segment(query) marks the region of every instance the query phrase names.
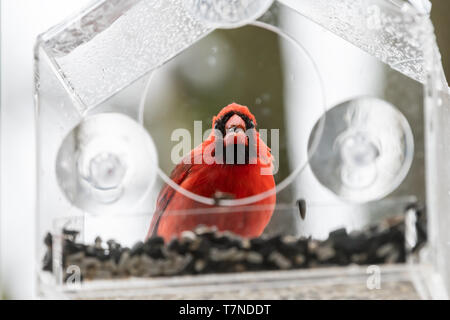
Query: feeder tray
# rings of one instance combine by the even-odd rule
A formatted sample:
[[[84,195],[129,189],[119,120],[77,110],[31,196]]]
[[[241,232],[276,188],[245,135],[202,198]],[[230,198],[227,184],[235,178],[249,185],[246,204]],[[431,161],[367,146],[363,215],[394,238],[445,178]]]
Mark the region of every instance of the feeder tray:
[[[40,36],[35,47],[35,88],[38,138],[37,233],[39,270],[36,275],[40,297],[85,298],[204,298],[250,297],[257,298],[335,298],[329,292],[339,292],[339,297],[390,298],[393,293],[405,298],[431,298],[448,297],[450,285],[449,215],[450,199],[447,186],[450,180],[449,124],[450,91],[444,76],[427,6],[418,6],[417,2],[400,0],[255,0],[251,1],[205,0],[100,0]],[[259,241],[279,237],[326,244],[340,230],[348,235],[374,230],[394,219],[401,221],[402,256],[395,259],[362,261],[363,266],[341,266],[334,260],[321,269],[263,271],[232,269],[238,273],[220,274],[221,263],[209,275],[174,274],[170,277],[136,277],[102,280],[94,273],[89,280],[76,263],[67,264],[68,257],[91,249],[108,257],[111,249],[100,241],[111,239],[132,250],[146,241],[158,194],[164,184],[196,203],[195,209],[164,214],[194,215],[206,220],[217,215],[232,217],[236,212],[248,216],[266,210],[259,203],[270,196],[277,196],[272,217]],[[272,150],[275,188],[238,200],[231,196],[209,197],[187,190],[170,179],[171,172],[182,157],[208,137],[213,118],[223,107],[234,102],[247,106],[256,117],[261,138]],[[371,274],[382,274],[381,291],[367,281]],[[71,241],[73,252],[67,253],[67,241]],[[371,241],[378,234],[369,232]],[[427,227],[417,222],[427,220]]]

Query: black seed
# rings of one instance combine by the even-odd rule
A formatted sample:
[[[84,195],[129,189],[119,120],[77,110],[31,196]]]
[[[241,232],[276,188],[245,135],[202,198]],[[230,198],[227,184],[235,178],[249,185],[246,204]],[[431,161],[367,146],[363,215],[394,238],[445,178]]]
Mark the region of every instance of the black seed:
[[[181,253],[180,251],[182,250],[180,242],[179,243],[178,239],[174,239],[169,242],[168,247],[169,251],[180,253]]]
[[[96,237],[95,242],[94,240],[95,246],[98,249],[102,249],[102,239],[100,237]]]
[[[194,230],[195,234],[204,238],[210,239],[215,237],[215,236],[218,231],[217,227],[213,226],[209,227],[208,226],[200,225]]]
[[[246,259],[249,264],[254,265],[260,265],[263,263],[264,259],[264,258],[260,253],[253,251],[251,251],[247,253]]]
[[[131,253],[130,251],[131,256],[135,256],[140,255],[144,253],[144,243],[141,241],[137,243],[131,248]]]
[[[306,216],[306,209],[307,211],[306,201],[303,199],[301,199],[297,201],[297,205],[299,209],[300,217],[303,219],[301,220],[305,220]]]
[[[146,242],[146,245],[156,246],[160,246],[164,245],[164,238],[157,236],[149,238]]]
[[[48,250],[45,255],[43,261],[43,269],[44,271],[53,272],[53,257],[52,250]]]
[[[80,252],[85,252],[87,247],[82,244],[78,244],[70,240],[64,240],[63,246],[63,250],[64,254],[72,254]]]
[[[252,249],[259,250],[265,244],[265,240],[262,238],[255,238],[250,240],[251,246]]]
[[[64,228],[63,231],[63,235],[67,237],[69,239],[73,241],[75,241],[78,235],[79,235],[79,231],[71,230],[69,230]]]
[[[207,264],[205,260],[199,259],[201,260],[196,260],[194,267],[194,269],[197,273],[201,273],[202,272],[205,270]]]
[[[47,247],[52,247],[53,241],[53,237],[51,233],[47,233],[46,238],[45,236],[44,242]]]
[[[272,252],[268,258],[268,260],[272,263],[278,268],[284,270],[290,269],[292,266],[292,264],[290,260],[288,259],[283,255],[278,252]]]
[[[201,238],[197,238],[196,240],[192,242],[189,246],[189,252],[190,252],[196,257],[203,257],[207,256],[211,247],[210,242],[206,239]]]
[[[97,251],[95,247],[93,246],[88,246],[85,251],[87,256],[90,257],[95,257],[97,255]]]
[[[112,240],[108,240],[107,243],[107,245],[109,250],[116,250],[118,246],[120,246],[116,241],[111,239]]]

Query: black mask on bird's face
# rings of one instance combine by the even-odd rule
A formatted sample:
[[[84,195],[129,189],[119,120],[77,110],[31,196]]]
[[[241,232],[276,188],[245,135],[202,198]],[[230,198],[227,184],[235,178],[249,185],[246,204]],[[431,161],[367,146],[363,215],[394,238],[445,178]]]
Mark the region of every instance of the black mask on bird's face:
[[[254,123],[245,115],[235,112],[231,112],[215,122],[215,134],[216,148],[215,156],[218,163],[230,164],[234,164],[238,165],[251,163],[250,159],[256,159],[256,132]]]

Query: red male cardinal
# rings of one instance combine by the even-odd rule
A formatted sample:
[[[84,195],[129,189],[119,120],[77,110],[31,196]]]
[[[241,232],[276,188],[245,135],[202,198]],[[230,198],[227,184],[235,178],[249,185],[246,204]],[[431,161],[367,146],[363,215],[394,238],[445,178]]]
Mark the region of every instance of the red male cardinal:
[[[213,130],[210,136],[202,144],[191,151],[174,169],[170,178],[178,185],[194,194],[218,200],[225,198],[239,199],[257,195],[273,189],[275,184],[272,172],[273,164],[273,158],[269,149],[260,138],[256,128],[256,120],[247,107],[233,103],[222,109],[217,116],[213,118]],[[252,204],[248,207],[220,207],[218,202],[214,205],[200,203],[178,192],[166,184],[159,195],[155,212],[149,230],[148,237],[159,235],[167,241],[180,235],[183,231],[195,229],[198,225],[216,226],[220,232],[227,230],[244,237],[257,237],[261,235],[271,218],[276,202],[276,197],[275,193],[268,192],[268,196]],[[226,158],[232,148],[234,159]],[[245,157],[239,157],[239,150],[245,150]]]

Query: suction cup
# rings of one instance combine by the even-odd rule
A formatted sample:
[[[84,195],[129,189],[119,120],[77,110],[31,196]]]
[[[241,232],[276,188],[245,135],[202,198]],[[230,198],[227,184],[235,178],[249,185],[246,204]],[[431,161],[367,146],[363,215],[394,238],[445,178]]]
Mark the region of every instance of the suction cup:
[[[407,120],[399,110],[384,100],[368,97],[362,97],[345,102],[329,110],[325,115],[325,124],[319,145],[315,153],[311,155],[310,166],[319,182],[338,196],[349,201],[362,203],[383,198],[397,188],[405,178],[411,166],[414,152],[413,134]],[[320,120],[313,130],[312,138],[319,124]]]
[[[56,170],[58,182],[66,197],[76,206],[84,211],[95,214],[130,212],[156,180],[158,167],[158,160],[156,148],[151,138],[141,125],[130,118],[121,114],[106,113],[90,116],[70,132],[61,145],[57,158]]]

